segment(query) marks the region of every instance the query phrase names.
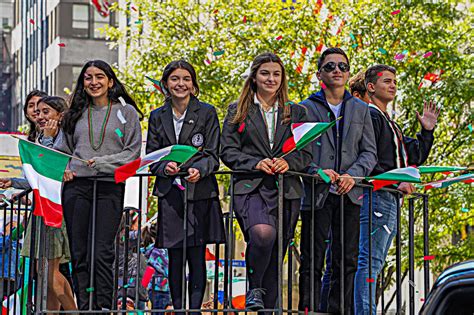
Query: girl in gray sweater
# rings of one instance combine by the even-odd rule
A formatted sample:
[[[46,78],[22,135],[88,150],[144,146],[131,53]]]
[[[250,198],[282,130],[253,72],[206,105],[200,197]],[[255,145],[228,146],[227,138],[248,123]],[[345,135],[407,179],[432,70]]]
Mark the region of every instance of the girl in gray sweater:
[[[63,188],[63,198],[62,202],[71,251],[73,270],[73,281],[79,309],[84,310],[89,309],[89,299],[92,298],[92,308],[96,310],[109,310],[112,306],[113,284],[113,263],[115,259],[114,240],[118,230],[122,214],[125,184],[116,184],[113,179],[114,169],[139,158],[141,149],[141,131],[139,116],[143,116],[134,101],[128,94],[110,66],[105,61],[93,60],[85,64],[77,80],[77,84],[71,99],[70,108],[63,120],[63,135],[54,148],[89,162],[87,163],[72,158],[64,177],[66,182]],[[92,231],[92,219],[94,202],[96,206],[96,230]],[[94,269],[90,267],[94,259]],[[92,240],[92,233],[96,236]],[[94,254],[90,251],[94,247]]]

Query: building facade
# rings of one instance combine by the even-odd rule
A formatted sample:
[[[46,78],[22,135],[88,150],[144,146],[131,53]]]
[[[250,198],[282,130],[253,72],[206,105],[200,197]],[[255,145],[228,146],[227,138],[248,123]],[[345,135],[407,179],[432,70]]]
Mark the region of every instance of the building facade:
[[[13,0],[0,0],[0,132],[11,130],[11,103],[13,83],[13,61],[11,51],[11,32],[13,25]]]
[[[88,0],[14,0],[14,27],[12,33],[12,50],[14,66],[14,89],[12,99],[12,129],[16,128],[23,123],[22,106],[27,94],[34,89],[41,89],[52,95],[67,96],[67,91],[72,89],[83,65],[87,60],[101,59],[112,64],[117,62],[118,54],[116,50],[109,49],[103,29],[106,25],[116,25],[116,19],[114,13],[102,16]]]

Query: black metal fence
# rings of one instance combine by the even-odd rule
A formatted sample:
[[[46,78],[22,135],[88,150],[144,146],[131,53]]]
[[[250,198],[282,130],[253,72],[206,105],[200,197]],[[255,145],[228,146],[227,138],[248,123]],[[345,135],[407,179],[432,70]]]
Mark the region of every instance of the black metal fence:
[[[38,259],[29,259],[20,255],[27,224],[31,224],[31,231],[41,229],[40,218],[31,215],[34,203],[31,192],[26,191],[3,203],[1,209],[3,218],[1,267],[3,280],[0,284],[0,293],[3,298],[2,314],[79,313],[126,313],[193,312],[191,311],[234,313],[247,311],[233,305],[234,294],[233,289],[233,263],[237,255],[235,249],[238,226],[232,201],[234,196],[234,172],[218,172],[217,174],[229,177],[229,188],[221,200],[229,205],[228,210],[224,215],[226,234],[226,243],[219,245],[209,245],[215,255],[213,272],[214,280],[208,289],[212,298],[205,309],[197,310],[187,309],[187,285],[182,285],[182,310],[137,309],[127,310],[126,296],[130,296],[129,291],[134,289],[134,300],[138,305],[139,297],[139,288],[143,275],[138,272],[134,275],[136,279],[134,288],[129,285],[128,257],[130,242],[130,213],[126,210],[122,234],[117,233],[116,244],[116,260],[114,266],[114,280],[113,309],[109,311],[92,310],[93,300],[93,291],[89,291],[89,311],[67,311],[55,312],[46,309],[48,263],[45,254],[48,250],[44,231],[39,231],[40,247],[38,258],[34,245],[38,233],[31,233],[31,246],[29,256]],[[395,241],[396,254],[395,265],[396,313],[415,314],[415,249],[414,236],[415,226],[414,213],[415,205],[421,205],[423,212],[423,231],[424,239],[423,250],[425,257],[429,255],[428,195],[424,194],[414,194],[408,200],[408,226],[402,229],[401,210],[400,203],[397,207],[397,235]],[[293,264],[299,261],[298,249],[293,240],[289,242],[290,251],[283,248],[283,238],[278,236],[278,277],[277,281],[278,297],[276,308],[262,311],[291,314],[299,312],[294,304],[295,290],[299,286],[291,279],[298,267]],[[402,252],[407,250],[409,259],[408,280],[410,284],[408,297],[402,296]],[[142,217],[147,211],[143,206],[144,178],[151,174],[141,174],[138,189],[138,231],[142,230]],[[278,175],[278,217],[283,218],[283,196],[284,176]],[[425,299],[430,287],[429,260],[424,260],[424,289]],[[358,182],[358,186],[366,188],[369,194],[369,227],[372,227],[372,186]],[[93,240],[95,236],[96,226],[95,215],[99,210],[94,202],[91,224]],[[311,293],[314,291],[314,281],[313,246],[311,246]],[[288,172],[297,175],[311,177],[313,198],[318,179],[305,174]],[[344,216],[341,214],[341,246],[344,252]],[[133,248],[140,249],[142,244],[141,233],[137,233]],[[311,227],[318,224],[313,202],[312,204]],[[408,246],[402,247],[401,234],[408,232]],[[124,255],[121,278],[119,279],[119,254]],[[183,259],[182,280],[186,284],[186,259]],[[283,220],[278,220],[277,234],[283,235]],[[91,269],[94,270],[94,255],[95,245],[92,241]],[[98,178],[90,178],[94,186],[94,196],[96,196]],[[144,256],[137,254],[137,265],[143,264]],[[372,238],[369,234],[369,252],[371,258],[372,248]],[[384,311],[386,302],[382,291],[381,306]],[[316,310],[312,293],[310,311]],[[344,277],[344,262],[342,258],[340,276]],[[95,280],[92,272],[89,279],[91,289]],[[186,258],[186,237],[184,237],[183,254]],[[384,189],[401,197],[400,191]],[[403,309],[403,302],[408,300],[409,310]],[[369,275],[372,274],[372,259],[369,259]],[[345,302],[342,294],[340,305],[343,311]],[[382,285],[391,279],[386,279],[382,272]],[[183,229],[186,236],[187,223],[184,219]],[[184,216],[187,217],[187,205],[185,201]],[[119,252],[119,242],[122,242],[123,252]],[[219,271],[220,263],[223,268],[223,276]],[[118,310],[118,302],[122,298],[121,308]],[[375,283],[369,282],[370,291]],[[341,293],[345,282],[341,281]],[[286,266],[287,278],[283,277]],[[341,213],[345,210],[341,202]]]

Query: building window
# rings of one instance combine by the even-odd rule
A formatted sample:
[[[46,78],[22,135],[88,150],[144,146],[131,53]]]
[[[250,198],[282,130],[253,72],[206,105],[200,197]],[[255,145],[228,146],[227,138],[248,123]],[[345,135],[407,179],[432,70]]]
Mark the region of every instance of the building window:
[[[73,35],[76,37],[83,37],[87,38],[89,35],[89,10],[90,6],[82,4],[73,4],[72,21]]]
[[[94,38],[105,38],[106,36],[105,31],[104,33],[105,27],[105,26],[110,24],[110,15],[104,16],[100,15],[97,10],[94,10],[94,20],[93,24],[94,34]]]
[[[83,67],[81,66],[72,66],[72,81],[73,79],[72,86],[70,88],[74,89],[76,85],[78,79]]]

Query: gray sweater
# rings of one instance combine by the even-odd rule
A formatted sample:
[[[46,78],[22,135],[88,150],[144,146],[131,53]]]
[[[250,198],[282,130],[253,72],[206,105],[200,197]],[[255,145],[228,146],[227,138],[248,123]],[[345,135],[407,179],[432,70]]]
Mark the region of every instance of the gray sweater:
[[[116,168],[137,159],[140,155],[141,151],[141,128],[138,115],[134,107],[128,104],[124,106],[120,103],[116,103],[111,105],[111,113],[107,124],[102,146],[96,151],[92,148],[89,137],[88,116],[87,107],[84,111],[80,119],[77,121],[74,134],[63,133],[60,139],[55,143],[54,148],[60,151],[67,153],[85,160],[94,159],[96,164],[91,168],[85,163],[76,159],[71,159],[68,168],[76,173],[77,177],[84,177],[96,175],[113,175]],[[95,146],[99,143],[101,128],[107,110],[107,106],[92,106],[92,121]]]

